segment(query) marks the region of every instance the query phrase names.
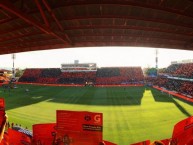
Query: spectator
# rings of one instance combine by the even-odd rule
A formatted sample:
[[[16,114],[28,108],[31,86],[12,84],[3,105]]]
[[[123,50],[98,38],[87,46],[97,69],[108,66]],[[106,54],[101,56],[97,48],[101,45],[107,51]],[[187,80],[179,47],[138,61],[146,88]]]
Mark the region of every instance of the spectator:
[[[149,145],[163,145],[165,144],[160,141],[154,141],[154,142]]]

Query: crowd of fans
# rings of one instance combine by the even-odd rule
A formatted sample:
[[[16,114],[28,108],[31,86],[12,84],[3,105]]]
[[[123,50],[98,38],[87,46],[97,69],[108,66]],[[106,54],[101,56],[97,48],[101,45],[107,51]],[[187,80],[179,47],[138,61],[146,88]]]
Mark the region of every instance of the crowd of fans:
[[[147,77],[146,82],[150,83],[149,82],[153,83],[150,85],[155,85],[157,86],[166,88],[168,90],[175,91],[181,94],[187,95],[188,96],[193,97],[193,81],[192,83],[193,75],[193,63],[180,63],[178,64],[173,64],[168,67],[162,72],[161,72],[159,76],[155,78],[148,78]]]
[[[180,64],[171,64],[171,65],[167,67],[165,71],[162,73],[164,73],[168,74],[173,75],[174,72],[178,69],[180,69],[178,68],[182,65]]]
[[[180,92],[187,94],[191,96],[193,96],[193,83],[191,82],[182,82],[180,89]]]
[[[180,67],[174,72],[174,76],[175,75],[179,77],[192,78],[193,78],[193,63],[188,63],[184,64],[180,65]]]
[[[181,63],[179,64],[173,64],[168,67],[165,71],[164,73],[171,76],[185,78],[193,78],[193,63]]]
[[[154,85],[165,88],[166,89],[171,91],[175,91],[181,94],[192,96],[193,96],[193,82],[185,81],[181,80],[169,79],[165,77],[166,78],[162,77],[157,77],[159,78],[154,79],[153,84]]]
[[[19,82],[35,83],[54,84],[84,84],[87,82],[91,82],[98,85],[110,85],[131,84],[137,84],[142,83],[144,78],[143,73],[141,67],[104,67],[102,68],[98,68],[97,71],[83,71],[65,72],[61,72],[60,68],[40,69],[26,69],[22,77],[20,77]]]

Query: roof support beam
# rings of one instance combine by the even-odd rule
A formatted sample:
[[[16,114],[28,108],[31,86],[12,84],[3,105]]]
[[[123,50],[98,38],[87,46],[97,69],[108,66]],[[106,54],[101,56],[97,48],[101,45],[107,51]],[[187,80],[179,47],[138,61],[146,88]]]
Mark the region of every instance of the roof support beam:
[[[23,30],[28,28],[32,26],[27,25],[29,26],[23,25],[21,25],[17,27],[14,27],[1,31],[0,32],[1,35],[12,32],[20,30]],[[39,30],[35,29],[37,31],[42,31],[38,29]]]
[[[48,42],[52,41],[56,41],[56,38],[46,38],[45,40],[45,37],[42,41],[42,39],[33,39],[22,41],[19,41],[20,42],[21,42],[21,45],[26,45],[27,44],[28,45],[36,43],[37,44],[43,42],[45,43],[45,41]],[[5,47],[9,46],[13,47],[17,45],[18,45],[18,41],[17,41],[15,42],[8,43],[0,44],[0,47],[6,46]]]
[[[65,27],[65,30],[69,31],[70,30],[89,29],[123,29],[128,30],[126,29],[137,30],[135,31],[140,30],[145,31],[160,32],[174,34],[178,35],[193,36],[193,34],[192,34],[188,32],[187,33],[183,32],[178,32],[171,30],[161,29],[156,27],[154,28],[150,27],[136,26],[130,26],[126,25],[128,26],[118,25],[111,26],[107,25],[93,25],[91,26],[84,25],[80,26],[73,26]]]
[[[146,18],[138,17],[128,16],[124,16],[114,15],[116,16],[110,15],[102,15],[100,16],[97,15],[93,16],[85,16],[83,17],[79,16],[71,17],[67,17],[59,21],[74,20],[79,20],[96,19],[100,18],[109,19],[113,18],[120,19],[133,20],[137,20],[151,22],[166,24],[171,25],[182,27],[190,28],[193,29],[193,25],[187,24],[181,22],[177,23],[179,22],[173,22],[168,20],[167,22],[167,20],[163,20],[152,18]],[[4,34],[10,32],[18,30],[25,28],[27,28],[30,26],[23,26],[19,27],[15,27],[12,29],[8,31],[0,31],[0,34]],[[4,20],[5,22],[7,21],[5,20]],[[1,20],[0,23],[1,25]],[[64,28],[63,29],[64,31]]]
[[[111,42],[117,43],[118,41],[118,43],[125,42],[132,43],[136,43],[136,42],[133,41],[134,40],[127,41],[129,40],[88,40],[82,41],[84,40],[80,40],[76,42],[86,43],[93,42],[108,42],[106,43]],[[141,42],[137,42],[138,43],[143,43],[152,44],[150,43],[155,44],[163,44],[162,42],[156,42],[158,41],[153,42],[149,41],[151,42],[145,41],[139,41]],[[168,44],[170,45],[173,45],[178,44],[175,42],[171,43],[170,41]],[[183,44],[185,43],[181,42],[179,42],[177,43],[184,45]],[[168,43],[165,43],[164,44],[166,44],[167,44]]]
[[[42,34],[45,34],[41,32],[31,32],[33,33],[22,34],[9,37],[0,37],[0,42],[4,42],[12,40],[21,38],[31,36]]]
[[[5,10],[4,12],[1,8],[0,11],[0,12],[6,16],[6,18],[0,20],[0,24],[2,24],[8,22],[13,19],[11,16],[6,13],[5,14]]]
[[[174,22],[170,20],[159,19],[157,18],[143,17],[137,16],[139,17],[134,16],[124,15],[91,15],[89,16],[80,16],[66,17],[63,19],[61,20],[85,20],[100,19],[115,19],[113,18],[119,19],[132,20],[136,20],[150,22],[165,24],[177,26],[181,27],[192,28],[193,30],[193,25],[191,24],[187,24],[183,22],[178,22],[176,21]]]
[[[164,7],[160,5],[157,5],[149,3],[134,1],[129,0],[125,1],[121,0],[114,1],[110,0],[86,0],[82,1],[68,1],[64,3],[62,1],[60,2],[59,3],[60,6],[65,6],[82,5],[107,5],[105,4],[112,5],[129,6],[133,6],[145,8],[150,9],[158,10],[167,12],[179,15],[193,18],[193,14],[189,13],[183,12],[181,10],[169,8],[170,7]]]
[[[41,50],[46,50],[60,48],[64,48],[67,46],[64,44],[46,44],[48,45],[32,46],[18,47],[13,47],[9,49],[0,47],[1,51],[0,50],[0,54],[9,54],[10,52],[15,53],[19,52],[17,51],[22,52],[28,51]]]
[[[52,45],[53,46],[58,46],[54,48],[56,49],[57,48],[62,48],[66,46],[67,46],[67,45],[55,42],[56,43],[50,42],[52,43],[48,42],[45,46],[45,44],[39,44],[38,46],[35,44],[31,44],[27,45],[29,44],[21,45],[15,45],[11,47],[11,49],[8,49],[9,52],[16,49],[20,50],[21,53],[21,50],[26,49],[24,48],[28,49],[28,51],[34,50],[29,48],[37,48],[44,47],[44,51],[46,48],[47,50],[52,48],[53,49]],[[10,47],[2,46],[4,47],[0,47],[0,49],[10,48]],[[40,49],[35,49],[38,50],[42,50]]]
[[[2,24],[10,21],[14,19],[15,18],[8,18],[0,20],[0,24]]]
[[[39,4],[39,0],[34,0],[37,6],[44,21],[45,25],[49,28],[50,26],[45,14],[42,8],[40,2]]]
[[[29,24],[32,25],[45,33],[51,35],[56,38],[57,38],[65,43],[71,44],[72,43],[67,40],[63,38],[54,32],[47,28],[42,25],[36,21],[32,18],[27,15],[26,15],[19,10],[11,3],[7,1],[1,0],[0,1],[0,6],[1,8],[6,10],[13,14],[22,19]]]
[[[116,37],[120,37],[125,38],[132,37],[136,39],[137,38],[142,38],[146,37],[145,38],[157,39],[161,39],[165,40],[164,39],[168,40],[177,41],[187,41],[187,39],[185,38],[178,38],[166,36],[167,37],[162,36],[162,37],[155,35],[147,35],[133,34],[134,33],[130,34],[116,34],[118,33],[114,34],[108,34],[104,33],[106,34],[85,34],[83,35],[84,34],[69,35],[73,38],[79,37],[112,37],[110,36]]]
[[[95,40],[97,41],[80,41],[75,44],[83,44],[83,46],[101,46],[101,44],[104,44],[104,46],[110,45],[110,47],[112,43],[112,46],[118,46],[116,45],[123,46],[137,46],[152,47],[157,47],[161,48],[160,47],[179,49],[188,49],[186,48],[185,48],[183,44],[170,43],[166,43],[152,42],[152,43],[145,41],[137,42],[131,41],[127,42],[129,41],[99,41]]]
[[[42,0],[43,3],[52,17],[55,21],[61,31],[65,31],[64,30],[62,26],[56,17],[51,8],[46,0]],[[71,41],[68,35],[65,33],[65,36],[68,41],[71,42]]]
[[[62,32],[64,30],[62,26],[58,20],[53,12],[50,7],[46,0],[42,0],[43,3],[47,9],[50,14],[51,14],[52,18],[53,18],[60,29]]]

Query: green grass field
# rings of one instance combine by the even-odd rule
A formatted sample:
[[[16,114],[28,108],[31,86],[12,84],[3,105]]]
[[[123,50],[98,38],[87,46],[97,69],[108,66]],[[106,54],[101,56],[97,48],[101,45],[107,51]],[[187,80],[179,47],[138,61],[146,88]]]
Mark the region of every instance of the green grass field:
[[[5,98],[6,104],[6,111],[8,115],[10,123],[14,122],[30,129],[31,129],[33,124],[42,123],[49,123],[56,122],[56,110],[70,110],[83,111],[102,112],[104,120],[103,121],[104,126],[103,139],[122,145],[127,145],[148,139],[152,141],[161,139],[170,138],[172,134],[173,126],[181,120],[193,115],[193,105],[180,100],[154,89],[146,87],[111,87],[107,88],[87,87],[57,87],[45,86],[23,85],[18,85],[18,89],[13,89],[9,92],[7,89],[4,93],[2,86],[0,89],[0,96]],[[30,91],[28,93],[24,92],[27,87]]]

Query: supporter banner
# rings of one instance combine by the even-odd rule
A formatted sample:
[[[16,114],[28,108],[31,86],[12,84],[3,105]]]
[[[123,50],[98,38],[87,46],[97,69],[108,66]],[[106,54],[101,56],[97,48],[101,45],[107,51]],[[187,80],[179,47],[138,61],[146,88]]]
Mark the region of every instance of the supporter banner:
[[[61,110],[57,110],[57,123],[58,139],[62,141],[68,145],[98,145],[101,140],[102,142],[103,123],[103,117],[102,113],[97,113],[82,111],[71,111]]]
[[[47,124],[37,124],[33,125],[33,141],[35,145],[50,145],[54,143],[56,139],[56,123],[49,123]]]
[[[177,123],[174,127],[173,133],[172,136],[172,143],[175,143],[179,145],[183,145],[187,144],[191,141],[193,141],[193,133],[192,135],[193,129],[193,116],[191,117],[190,117]]]
[[[10,128],[9,127],[8,131],[9,145],[31,145],[31,138],[25,134],[17,131]]]
[[[4,98],[0,98],[0,109],[5,109],[5,103]]]
[[[137,142],[139,143],[129,144],[132,145],[150,145],[150,140],[145,140],[147,141]]]

